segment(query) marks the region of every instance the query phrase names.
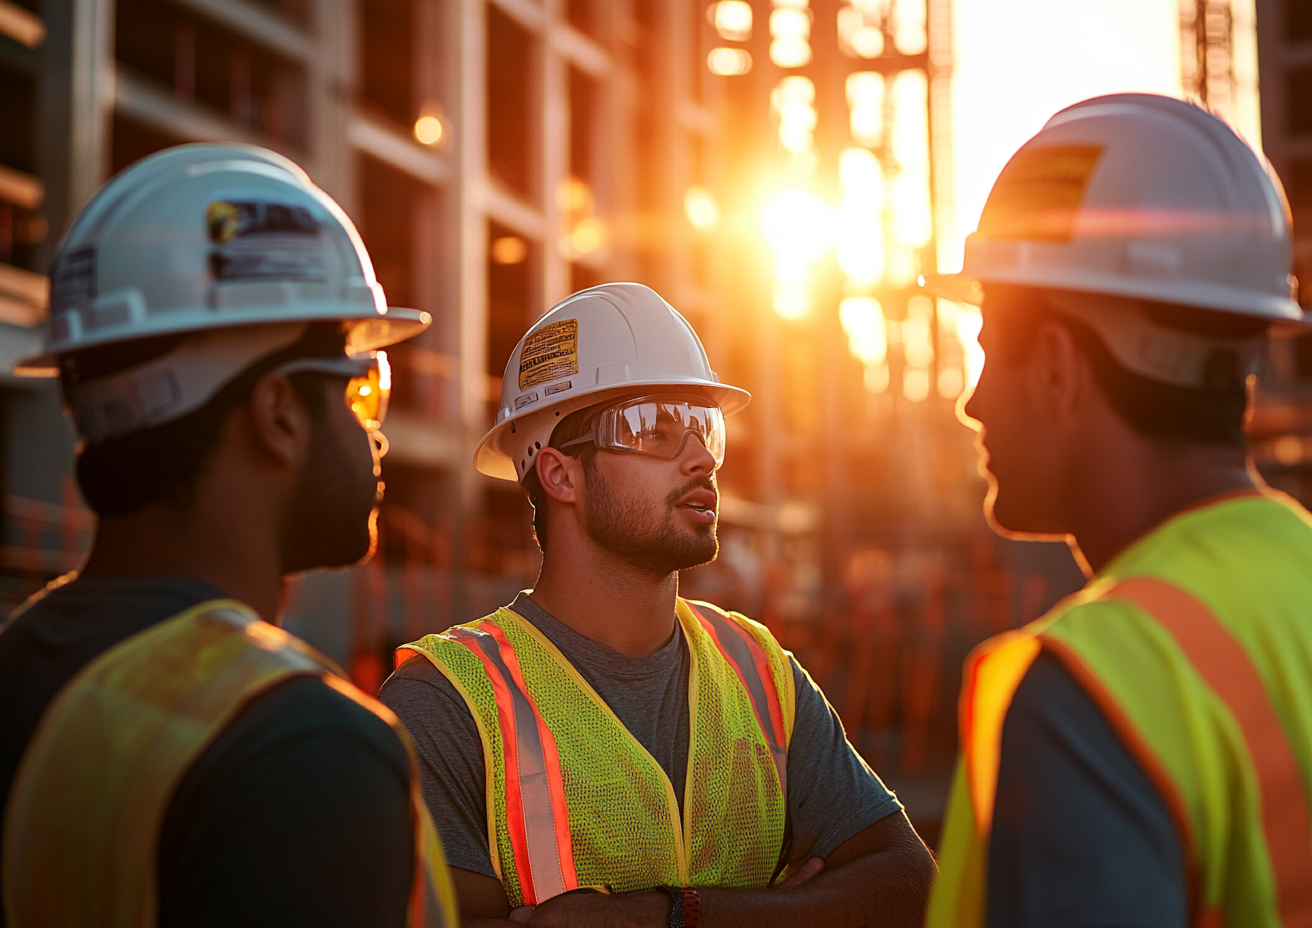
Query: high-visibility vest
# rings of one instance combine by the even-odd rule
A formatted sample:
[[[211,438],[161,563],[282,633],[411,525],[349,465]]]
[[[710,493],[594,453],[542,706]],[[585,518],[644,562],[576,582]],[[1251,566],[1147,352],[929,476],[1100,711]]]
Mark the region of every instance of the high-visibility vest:
[[[4,833],[3,885],[6,916],[10,928],[41,928],[71,925],[89,928],[151,928],[158,919],[157,855],[162,824],[177,786],[196,760],[250,700],[291,676],[313,675],[391,724],[411,755],[416,871],[410,907],[410,925],[451,928],[457,924],[454,892],[437,835],[418,791],[413,747],[393,713],[337,675],[329,661],[288,633],[261,620],[239,601],[217,600],[202,603],[123,641],[99,655],[62,688],[44,714],[20,764],[7,803]]]
[[[579,887],[603,887],[626,894],[665,885],[767,887],[779,874],[786,846],[786,758],[794,720],[793,676],[787,656],[765,627],[742,616],[679,599],[675,611],[690,652],[688,766],[682,815],[669,777],[556,647],[530,622],[506,608],[473,623],[401,647],[397,664],[420,653],[449,679],[469,706],[482,740],[486,768],[490,857],[512,907],[537,903]]]
[[[1005,715],[1017,686],[1041,650],[1054,655],[1094,701],[1164,799],[1178,830],[1185,863],[1184,877],[1192,926],[1243,928],[1312,928],[1312,516],[1283,494],[1236,494],[1178,515],[1124,552],[1083,590],[1023,630],[1003,634],[981,645],[967,660],[960,711],[962,748],[944,830],[939,877],[930,903],[929,928],[973,928],[984,924],[987,910],[988,851]]]

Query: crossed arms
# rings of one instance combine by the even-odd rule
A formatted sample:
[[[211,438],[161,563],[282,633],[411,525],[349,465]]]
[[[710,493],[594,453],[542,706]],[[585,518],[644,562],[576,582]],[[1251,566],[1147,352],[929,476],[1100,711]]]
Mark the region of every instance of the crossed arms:
[[[803,924],[821,924],[835,928],[916,928],[922,924],[935,868],[932,857],[902,812],[888,815],[849,838],[822,861],[814,857],[781,887],[769,889],[724,889],[699,887],[703,928],[790,928]],[[464,928],[508,928],[516,923],[545,928],[663,928],[669,924],[671,901],[663,892],[655,891],[622,896],[567,894],[533,907],[516,910],[512,921],[505,894],[498,880],[466,870],[452,869]]]

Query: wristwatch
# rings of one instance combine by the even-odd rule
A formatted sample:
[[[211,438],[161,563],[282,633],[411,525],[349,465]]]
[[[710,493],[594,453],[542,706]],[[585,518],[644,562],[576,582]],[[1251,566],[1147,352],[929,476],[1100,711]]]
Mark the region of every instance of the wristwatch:
[[[668,928],[700,928],[700,898],[696,890],[690,887],[663,886],[659,888],[670,896],[673,904]]]

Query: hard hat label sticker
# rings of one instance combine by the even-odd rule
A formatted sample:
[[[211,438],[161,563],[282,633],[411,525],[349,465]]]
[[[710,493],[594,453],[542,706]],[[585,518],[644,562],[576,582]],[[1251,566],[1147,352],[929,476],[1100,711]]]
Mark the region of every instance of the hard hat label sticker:
[[[307,207],[297,204],[231,198],[210,202],[205,215],[208,238],[215,246],[210,255],[210,265],[214,278],[221,281],[241,280],[322,281],[326,279],[319,222]]]
[[[564,382],[553,384],[544,388],[544,394],[549,396],[566,391],[572,388],[572,381],[564,381]]]
[[[87,306],[97,296],[97,270],[96,249],[85,247],[64,254],[59,260],[53,274],[51,305],[55,313]]]
[[[546,324],[525,339],[519,365],[519,389],[525,389],[578,373],[578,319],[569,319]]]
[[[987,200],[979,222],[979,234],[991,239],[1016,239],[1061,242],[1070,241],[1087,186],[1105,148],[1100,145],[1065,145],[1020,150],[1005,166]]]
[[[527,405],[538,401],[539,397],[538,392],[532,392],[519,396],[515,401],[515,408],[520,409]]]

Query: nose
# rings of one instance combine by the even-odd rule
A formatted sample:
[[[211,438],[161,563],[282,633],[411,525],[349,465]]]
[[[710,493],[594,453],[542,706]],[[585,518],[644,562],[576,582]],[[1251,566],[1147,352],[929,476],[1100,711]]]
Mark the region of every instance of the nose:
[[[956,405],[956,416],[959,422],[968,427],[974,428],[978,426],[979,421],[975,413],[976,409],[976,391],[972,388],[964,392]]]
[[[690,475],[702,473],[706,474],[713,473],[717,468],[715,458],[706,446],[700,435],[690,429],[684,435],[683,444],[679,457],[681,471]]]
[[[981,417],[980,387],[983,380],[982,375],[980,381],[965,390],[957,402],[955,411],[958,421],[966,427],[976,431],[983,431],[983,425]]]

